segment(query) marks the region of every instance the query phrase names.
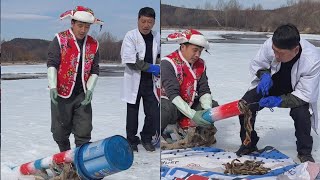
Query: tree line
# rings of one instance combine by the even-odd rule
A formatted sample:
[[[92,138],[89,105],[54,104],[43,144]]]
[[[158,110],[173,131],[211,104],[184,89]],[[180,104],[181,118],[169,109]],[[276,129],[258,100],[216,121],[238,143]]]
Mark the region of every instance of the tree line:
[[[38,39],[15,38],[9,41],[1,40],[1,62],[4,63],[46,63],[47,59],[47,54],[50,41]],[[104,32],[98,35],[96,32],[92,32],[92,36],[93,36],[99,41],[99,46],[100,62],[104,63],[107,62],[116,63],[120,63],[121,59],[120,56],[120,52],[122,41],[117,40],[112,34],[108,32]]]
[[[243,8],[239,0],[218,0],[216,4],[212,4],[210,1],[206,1],[203,7],[198,6],[194,9],[181,7],[177,7],[163,4],[161,4],[161,28],[192,28],[215,29],[225,29],[246,30],[264,32],[273,32],[278,25],[285,23],[294,23],[302,33],[320,33],[320,1],[310,0],[288,0],[286,5],[273,10],[264,10],[261,4],[254,4],[249,8]]]

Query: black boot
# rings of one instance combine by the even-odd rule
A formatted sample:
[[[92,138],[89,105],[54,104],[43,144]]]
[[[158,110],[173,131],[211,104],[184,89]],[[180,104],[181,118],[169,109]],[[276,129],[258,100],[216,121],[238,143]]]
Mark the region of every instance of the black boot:
[[[135,136],[132,138],[127,137],[127,139],[133,151],[139,152],[138,151],[138,144],[140,144],[141,143],[139,137]]]
[[[258,150],[257,146],[255,145],[258,143],[259,139],[260,138],[256,136],[252,137],[251,135],[251,142],[247,145],[242,144],[236,153],[237,156],[247,155]]]
[[[248,145],[250,146],[246,146],[242,144],[239,149],[240,150],[236,151],[236,155],[238,156],[247,155],[258,150],[257,146],[256,145],[252,146]]]
[[[136,144],[130,144],[131,147],[133,151],[134,151],[138,152],[138,148]]]
[[[311,154],[301,155],[298,154],[298,157],[302,164],[303,163],[308,161],[312,162],[316,162],[315,161]]]
[[[151,142],[142,142],[143,147],[148,151],[152,152],[155,151],[155,148]]]

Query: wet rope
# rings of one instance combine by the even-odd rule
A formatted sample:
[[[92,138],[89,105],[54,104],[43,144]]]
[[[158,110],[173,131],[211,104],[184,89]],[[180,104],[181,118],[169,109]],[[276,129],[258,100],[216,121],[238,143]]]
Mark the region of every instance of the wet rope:
[[[260,161],[253,161],[247,160],[242,163],[237,159],[235,159],[230,162],[232,163],[222,164],[224,165],[226,170],[224,172],[225,174],[242,175],[263,175],[268,173],[271,169],[269,168],[263,167],[264,162]],[[235,161],[237,161],[240,163],[235,163]]]
[[[250,111],[249,107],[245,101],[244,100],[240,100],[238,104],[238,107],[240,111],[244,116],[244,127],[246,131],[246,137],[244,141],[243,140],[243,145],[248,146],[251,142],[251,133],[253,129],[252,127],[251,120],[252,116],[252,112]]]
[[[54,163],[52,166],[50,163],[50,169],[52,173],[53,177],[50,177],[45,169],[44,169],[40,171],[35,176],[35,180],[80,180],[80,178],[77,173],[72,163],[68,163],[58,164]]]
[[[211,126],[206,128],[194,127],[190,127],[186,129],[185,130],[179,127],[178,131],[173,132],[177,138],[178,137],[177,141],[170,143],[163,139],[162,135],[161,137],[162,141],[161,142],[161,149],[164,150],[180,149],[196,147],[203,146],[209,146],[215,143],[216,141],[215,136],[214,136],[217,131],[217,129],[213,126]]]

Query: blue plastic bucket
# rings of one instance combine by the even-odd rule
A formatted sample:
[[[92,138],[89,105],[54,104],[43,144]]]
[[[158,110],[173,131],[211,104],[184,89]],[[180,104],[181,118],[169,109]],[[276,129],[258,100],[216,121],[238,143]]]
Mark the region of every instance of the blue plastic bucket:
[[[85,144],[76,149],[74,160],[75,165],[78,173],[82,178],[87,179],[101,179],[107,176],[130,168],[133,162],[133,152],[127,140],[123,137],[119,135],[116,135],[96,142],[90,143]]]

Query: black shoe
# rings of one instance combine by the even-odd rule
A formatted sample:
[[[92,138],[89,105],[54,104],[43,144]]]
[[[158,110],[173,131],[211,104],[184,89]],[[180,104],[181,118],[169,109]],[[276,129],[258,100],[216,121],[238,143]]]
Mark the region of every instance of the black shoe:
[[[241,145],[238,151],[236,151],[236,155],[238,156],[247,155],[258,150],[257,146],[256,145],[254,146],[249,146]]]
[[[130,144],[130,145],[132,149],[132,151],[134,151],[138,152],[138,148],[137,144]]]
[[[312,162],[316,162],[315,161],[311,154],[306,154],[308,155],[298,155],[298,157],[302,164],[303,163],[308,161]]]
[[[138,151],[138,147],[137,147],[139,143],[140,145],[140,141],[139,137],[135,136],[134,136],[131,138],[127,137],[127,139],[133,151],[139,152]]]
[[[143,147],[148,151],[151,151],[149,152],[155,151],[155,148],[151,142],[145,142],[147,143],[142,142]]]

